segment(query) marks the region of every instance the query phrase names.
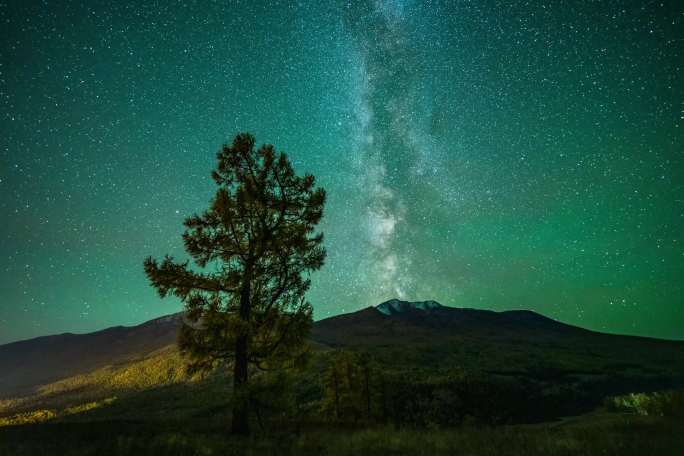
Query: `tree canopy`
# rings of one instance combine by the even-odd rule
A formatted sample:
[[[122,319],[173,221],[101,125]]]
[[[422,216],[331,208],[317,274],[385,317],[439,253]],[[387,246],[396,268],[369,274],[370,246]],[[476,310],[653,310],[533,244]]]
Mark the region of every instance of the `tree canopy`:
[[[145,273],[162,298],[172,293],[184,302],[186,320],[180,332],[179,347],[188,356],[192,370],[208,370],[225,361],[232,361],[236,402],[233,408],[233,432],[249,433],[249,401],[238,397],[247,385],[250,365],[263,369],[282,367],[296,360],[303,350],[312,322],[312,307],[304,297],[310,286],[310,272],[321,268],[324,262],[323,234],[315,230],[323,214],[326,192],[315,185],[315,177],[309,174],[296,175],[286,153],[277,153],[270,144],[255,148],[254,136],[245,133],[236,135],[231,145],[224,145],[217,155],[218,165],[211,175],[218,188],[208,210],[185,219],[184,246],[193,261],[178,262],[168,255],[160,263],[151,257],[144,260]]]

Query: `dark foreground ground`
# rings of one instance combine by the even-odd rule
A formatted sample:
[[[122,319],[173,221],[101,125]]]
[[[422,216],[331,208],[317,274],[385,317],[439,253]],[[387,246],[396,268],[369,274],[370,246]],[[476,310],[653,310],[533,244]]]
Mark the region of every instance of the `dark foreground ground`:
[[[325,455],[408,454],[425,455],[446,454],[477,455],[684,455],[684,419],[601,412],[552,423],[490,427],[468,425],[447,429],[396,429],[389,427],[376,427],[368,429],[310,428],[298,432],[259,432],[250,438],[240,439],[228,436],[222,427],[208,422],[180,422],[168,421],[156,423],[127,421],[76,422],[53,422],[0,428],[0,455],[63,455],[70,456],[93,455],[103,456],[112,455],[261,455],[280,454]]]

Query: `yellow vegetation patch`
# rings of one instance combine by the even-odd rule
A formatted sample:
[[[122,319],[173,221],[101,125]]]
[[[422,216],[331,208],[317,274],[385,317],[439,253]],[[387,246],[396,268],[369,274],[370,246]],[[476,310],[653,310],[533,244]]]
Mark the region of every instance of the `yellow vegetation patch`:
[[[114,397],[110,397],[99,401],[90,402],[66,408],[60,412],[60,411],[44,409],[27,412],[14,415],[8,417],[0,418],[0,427],[7,426],[30,424],[44,422],[58,417],[76,414],[86,412],[112,403],[118,398]]]
[[[104,399],[100,401],[94,401],[79,405],[71,407],[66,408],[60,415],[70,415],[85,412],[102,406],[110,404],[116,400],[116,397],[110,397]]]
[[[5,426],[30,424],[47,421],[53,419],[58,415],[54,410],[37,410],[35,411],[23,413],[4,418],[0,418],[0,427]]]

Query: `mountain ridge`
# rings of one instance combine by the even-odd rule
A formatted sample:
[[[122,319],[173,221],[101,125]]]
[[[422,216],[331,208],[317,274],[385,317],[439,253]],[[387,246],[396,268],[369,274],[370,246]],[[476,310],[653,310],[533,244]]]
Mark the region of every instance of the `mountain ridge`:
[[[624,364],[630,360],[613,346],[623,345],[637,351],[660,350],[671,347],[684,348],[684,342],[601,333],[566,324],[528,310],[495,311],[444,306],[435,301],[422,301],[412,302],[395,299],[357,311],[326,318],[314,322],[310,339],[321,347],[333,348],[344,347],[394,347],[401,352],[406,346],[427,347],[428,351],[444,352],[443,359],[451,363],[462,363],[456,354],[466,346],[480,352],[495,350],[512,358],[517,346],[558,346],[567,351],[590,354],[596,352],[607,358],[624,359]],[[123,365],[144,359],[152,353],[175,344],[178,329],[183,312],[159,317],[134,326],[116,326],[85,334],[63,333],[0,345],[0,398],[32,393],[36,387],[72,376],[88,373],[108,366]]]

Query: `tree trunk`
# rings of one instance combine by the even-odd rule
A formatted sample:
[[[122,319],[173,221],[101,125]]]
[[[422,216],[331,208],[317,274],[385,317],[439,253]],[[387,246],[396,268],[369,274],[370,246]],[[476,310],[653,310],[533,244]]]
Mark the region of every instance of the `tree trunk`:
[[[249,335],[243,330],[236,340],[234,368],[234,396],[236,400],[233,407],[232,420],[232,434],[249,435],[249,398],[245,396],[248,379],[248,348]],[[249,323],[251,308],[251,268],[248,266],[245,271],[245,275],[244,284],[241,291],[239,314],[241,319],[246,325]]]
[[[338,374],[337,370],[337,366],[334,366],[333,375],[334,398],[335,402],[335,415],[337,420],[341,419],[340,418],[340,410],[339,389]]]
[[[370,383],[369,379],[370,375],[369,368],[366,364],[363,369],[364,377],[364,395],[366,410],[367,419],[370,420],[371,416],[371,408],[370,387]]]
[[[247,337],[242,335],[237,338],[236,346],[234,368],[234,373],[233,392],[235,400],[233,407],[232,420],[232,433],[245,435],[249,434],[249,416],[248,399],[245,395],[245,391],[248,379],[247,358]]]

